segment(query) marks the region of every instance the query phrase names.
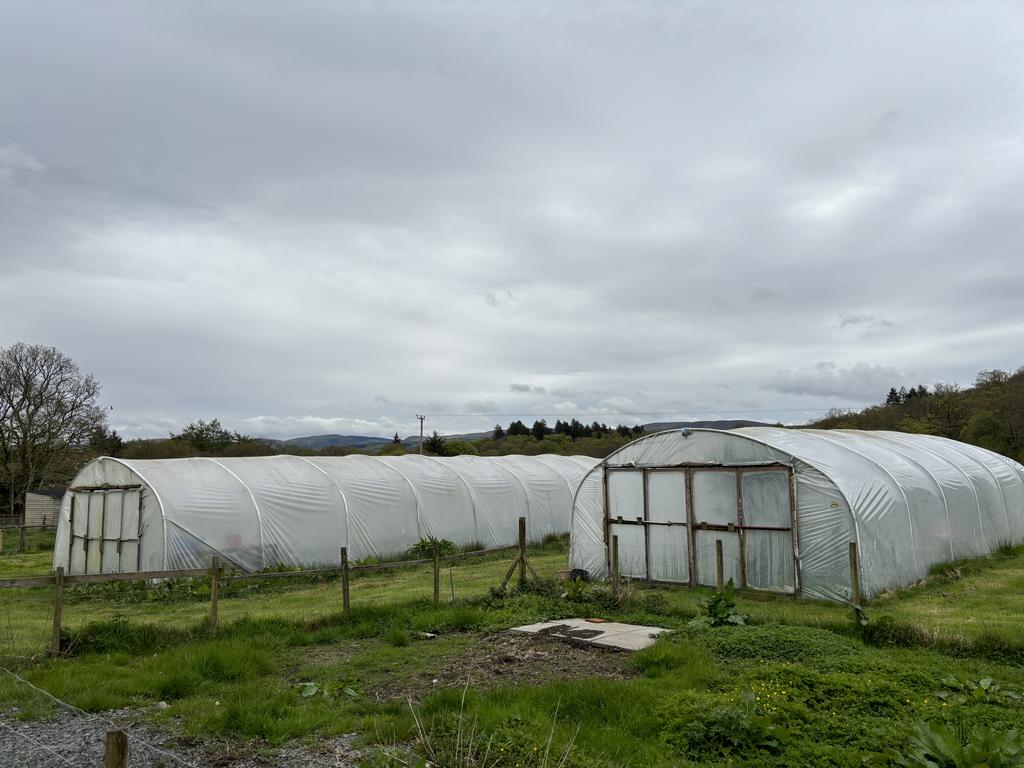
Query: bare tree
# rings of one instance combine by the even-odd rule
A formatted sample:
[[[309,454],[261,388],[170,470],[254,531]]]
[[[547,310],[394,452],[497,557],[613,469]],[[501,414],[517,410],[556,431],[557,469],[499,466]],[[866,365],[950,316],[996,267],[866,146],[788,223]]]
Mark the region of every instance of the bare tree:
[[[54,347],[18,343],[0,350],[0,484],[9,515],[20,510],[26,492],[42,485],[64,482],[71,476],[82,451],[99,430],[105,432],[105,413],[96,404],[100,384],[90,375],[83,375],[77,363]]]

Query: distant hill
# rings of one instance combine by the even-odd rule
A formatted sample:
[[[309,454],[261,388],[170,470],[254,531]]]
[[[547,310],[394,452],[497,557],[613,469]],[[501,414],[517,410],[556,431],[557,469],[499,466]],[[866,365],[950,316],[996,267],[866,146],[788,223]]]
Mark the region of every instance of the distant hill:
[[[368,436],[349,436],[337,434],[325,434],[292,438],[287,440],[275,441],[282,444],[295,446],[312,450],[321,450],[328,447],[340,447],[360,449],[365,449],[377,447],[390,443],[392,438],[387,438]]]
[[[298,437],[274,442],[318,451],[328,447],[339,447],[363,450],[378,450],[383,446],[391,443],[392,438],[354,435],[326,434]],[[668,422],[656,422],[643,425],[645,432],[649,433],[687,427],[691,428],[730,429],[748,426],[771,426],[765,423],[745,420],[717,420],[715,421]],[[491,437],[492,431],[443,435],[448,439],[456,439],[471,442]],[[417,447],[419,438],[418,434],[403,438],[402,442],[408,448]]]

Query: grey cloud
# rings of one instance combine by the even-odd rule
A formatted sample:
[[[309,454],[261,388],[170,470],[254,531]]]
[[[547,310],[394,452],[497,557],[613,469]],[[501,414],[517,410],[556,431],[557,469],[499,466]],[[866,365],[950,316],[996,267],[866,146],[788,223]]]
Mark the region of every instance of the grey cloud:
[[[895,368],[868,364],[860,362],[848,368],[839,368],[835,362],[818,362],[813,366],[792,370],[781,370],[763,380],[763,388],[787,394],[808,395],[839,398],[862,402],[881,402],[890,387],[898,386],[911,380],[908,375]]]
[[[543,395],[547,393],[547,388],[540,386],[513,383],[509,385],[509,390],[514,393],[523,394],[528,394]]]
[[[889,320],[883,317],[869,314],[859,313],[850,313],[844,312],[839,314],[836,323],[838,327],[842,328],[862,326],[871,329],[875,329],[885,327],[893,327],[893,323]]]
[[[784,418],[811,397],[857,403],[879,382],[850,363],[968,383],[978,369],[1019,366],[1023,166],[1016,107],[1024,90],[1023,19],[1012,11],[961,5],[927,17],[911,6],[822,8],[811,23],[799,4],[770,13],[737,7],[639,3],[628,12],[598,3],[530,10],[512,4],[306,5],[296,8],[134,4],[88,7],[43,0],[0,7],[0,346],[21,339],[56,344],[97,375],[127,432],[141,435],[212,413],[240,431],[339,428],[411,433],[421,412],[443,433],[488,428],[490,419],[452,404],[474,402],[514,415],[558,417],[558,409],[709,413],[778,408]]]
[[[502,408],[494,400],[474,400],[466,403],[466,409],[471,413],[477,413],[487,415],[497,414],[502,412]]]

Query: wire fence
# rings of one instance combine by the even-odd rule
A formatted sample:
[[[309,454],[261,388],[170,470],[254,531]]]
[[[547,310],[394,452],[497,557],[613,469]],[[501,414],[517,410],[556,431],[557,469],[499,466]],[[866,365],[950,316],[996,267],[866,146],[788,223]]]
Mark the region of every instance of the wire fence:
[[[128,766],[127,749],[132,751],[131,766],[194,766],[198,764],[192,756],[178,754],[155,742],[160,740],[159,734],[128,715],[90,713],[58,698],[7,667],[0,667],[0,673],[20,689],[19,702],[34,698],[52,708],[54,717],[43,721],[17,718],[18,713],[0,711],[0,752],[8,764],[28,767],[97,764]],[[218,604],[221,584],[227,582],[314,578],[328,578],[341,580],[343,613],[350,612],[349,577],[354,574],[390,571],[396,569],[432,565],[434,605],[441,602],[441,566],[445,564],[516,552],[499,588],[504,589],[518,567],[522,581],[529,570],[536,579],[536,573],[526,557],[525,519],[519,519],[518,544],[442,555],[438,543],[434,541],[432,557],[368,564],[349,565],[346,548],[341,548],[339,566],[304,570],[248,573],[227,571],[215,557],[210,568],[126,573],[65,575],[63,567],[51,575],[0,579],[0,589],[53,587],[52,609],[46,620],[52,627],[49,656],[67,654],[62,618],[65,586],[80,584],[105,584],[114,582],[209,578],[209,633],[214,636],[218,628]],[[299,761],[289,760],[288,765],[340,767],[353,765],[342,755],[331,761],[312,753],[304,753]],[[454,603],[454,582],[451,588]]]
[[[350,581],[351,575],[433,564],[433,600],[436,607],[441,601],[441,564],[516,551],[516,555],[498,589],[503,591],[518,567],[520,583],[526,581],[528,571],[536,578],[536,573],[526,557],[526,520],[519,518],[518,544],[442,555],[437,540],[433,541],[433,557],[367,564],[350,565],[346,547],[340,548],[339,566],[304,570],[270,571],[251,573],[229,571],[216,556],[208,568],[116,573],[66,574],[63,567],[58,567],[53,575],[46,575],[10,578],[0,578],[0,589],[53,587],[52,630],[48,653],[53,657],[64,653],[67,639],[63,631],[63,607],[66,587],[74,585],[103,584],[118,582],[149,582],[201,578],[209,578],[209,631],[211,635],[217,633],[219,622],[219,603],[222,585],[229,582],[289,579],[340,579],[343,614],[351,610]]]

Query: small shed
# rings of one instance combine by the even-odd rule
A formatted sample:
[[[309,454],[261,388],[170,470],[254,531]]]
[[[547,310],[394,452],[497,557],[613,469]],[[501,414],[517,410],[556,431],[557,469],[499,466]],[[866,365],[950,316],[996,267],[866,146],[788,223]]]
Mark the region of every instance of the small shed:
[[[24,525],[32,527],[38,526],[45,527],[55,527],[60,516],[62,501],[65,492],[65,488],[39,488],[26,493],[25,504]]]

